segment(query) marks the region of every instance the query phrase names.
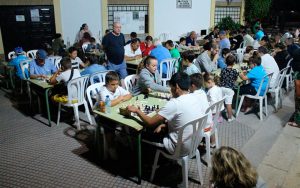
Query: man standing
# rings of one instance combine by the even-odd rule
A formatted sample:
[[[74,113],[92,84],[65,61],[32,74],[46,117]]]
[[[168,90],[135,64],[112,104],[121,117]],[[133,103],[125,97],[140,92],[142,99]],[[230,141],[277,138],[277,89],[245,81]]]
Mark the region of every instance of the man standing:
[[[126,63],[124,60],[124,50],[125,40],[124,36],[121,32],[121,27],[120,23],[116,22],[113,25],[113,31],[104,36],[102,43],[105,52],[107,56],[108,61],[107,68],[114,71],[118,73],[121,79],[122,84],[123,86],[123,81],[126,76],[127,76]]]

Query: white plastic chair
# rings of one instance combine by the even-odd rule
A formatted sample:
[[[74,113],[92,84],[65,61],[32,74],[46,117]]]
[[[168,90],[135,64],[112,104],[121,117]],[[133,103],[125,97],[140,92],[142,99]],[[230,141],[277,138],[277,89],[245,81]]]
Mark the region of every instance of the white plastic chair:
[[[85,108],[85,112],[88,118],[90,124],[92,125],[92,122],[91,117],[89,111],[88,105],[85,99],[85,90],[87,82],[89,77],[88,76],[84,76],[74,79],[70,80],[67,85],[68,95],[68,99],[67,103],[63,103],[59,102],[58,111],[57,126],[59,125],[60,117],[61,105],[68,107],[73,107],[74,112],[77,125],[77,129],[79,130],[81,129],[80,124],[79,116],[78,107],[79,106],[83,104]]]
[[[10,60],[16,57],[16,53],[13,51],[12,51],[8,53],[8,60]]]
[[[288,92],[290,87],[292,87],[293,83],[293,77],[292,75],[293,71],[291,67],[290,66],[290,64],[293,60],[293,58],[291,58],[288,63],[287,66],[288,67],[290,67],[287,71],[285,76],[286,84],[286,92]]]
[[[201,134],[205,139],[206,151],[206,158],[208,166],[211,166],[211,154],[210,141],[210,137],[213,135],[215,135],[215,140],[216,148],[219,148],[218,134],[218,130],[217,128],[219,115],[223,105],[224,105],[225,97],[218,101],[208,107],[205,113],[207,114],[213,112],[214,110],[215,114],[213,116],[213,124],[210,130],[208,131],[204,131],[204,129],[202,129]]]
[[[139,76],[135,74],[131,75],[126,76],[124,80],[125,88],[127,91],[131,92],[133,88],[137,83],[137,81],[139,78]]]
[[[173,58],[167,58],[169,59],[165,59],[161,61],[160,65],[160,69],[159,71],[162,83],[163,86],[167,87],[167,81],[169,81],[174,73],[176,72],[176,64],[178,60],[179,59]],[[164,65],[167,69],[167,72],[164,78],[163,75],[163,69]]]
[[[28,57],[32,59],[36,59],[36,54],[38,50],[31,50],[27,51],[27,55],[26,53],[27,57]]]
[[[93,99],[96,99],[97,101],[97,94],[102,86],[106,83],[102,82],[99,82],[101,83],[96,83],[89,86],[86,90],[86,94],[89,104],[90,108],[93,110],[95,106],[93,103]],[[99,126],[100,127],[96,127],[95,136],[95,140],[96,146],[97,148],[99,143],[98,132],[97,132],[100,128],[100,132],[103,136],[103,159],[106,159],[107,157],[107,146],[105,137],[105,133],[103,127]],[[98,126],[97,124],[96,122],[96,126]]]
[[[282,107],[282,88],[281,88],[287,71],[290,67],[287,67],[281,70],[275,83],[277,84],[272,88],[269,88],[269,91],[267,92],[274,93],[275,97],[275,111],[277,111],[279,107],[278,108],[279,102],[280,100],[280,107]]]
[[[238,48],[237,50],[236,48],[237,60],[238,63],[242,63],[243,61],[244,54],[245,50],[245,48]]]
[[[271,74],[266,75],[261,81],[259,88],[256,94],[257,95],[242,95],[239,105],[236,115],[236,119],[237,118],[240,111],[241,107],[243,103],[244,98],[247,97],[253,99],[258,99],[259,101],[260,109],[260,119],[262,122],[263,118],[263,101],[265,98],[265,113],[266,117],[268,115],[267,98],[266,94],[268,90],[271,78],[272,78],[273,74],[274,73],[269,73]],[[268,82],[266,88],[266,89],[262,96],[260,96],[261,90],[261,89],[266,78],[268,78]]]
[[[92,74],[91,73],[89,80],[91,84],[94,84],[98,82],[102,82],[105,83],[105,78],[106,74],[110,71],[98,71],[100,72],[96,72]]]
[[[170,154],[160,149],[157,149],[155,156],[154,162],[150,179],[151,183],[153,181],[156,169],[160,166],[157,165],[159,157],[160,153],[161,154],[167,158],[178,161],[182,166],[183,187],[188,187],[188,179],[189,159],[191,159],[196,156],[196,159],[200,184],[202,184],[203,180],[201,164],[200,154],[197,148],[198,148],[199,144],[201,140],[201,131],[206,124],[207,120],[207,114],[205,114],[205,115],[199,118],[189,122],[182,127],[178,130],[178,139],[174,154]],[[190,142],[190,149],[188,153],[184,154],[182,152],[183,142],[183,140],[186,144],[188,139]],[[186,128],[192,126],[193,128],[193,132],[189,137],[185,138],[183,138],[183,133]]]

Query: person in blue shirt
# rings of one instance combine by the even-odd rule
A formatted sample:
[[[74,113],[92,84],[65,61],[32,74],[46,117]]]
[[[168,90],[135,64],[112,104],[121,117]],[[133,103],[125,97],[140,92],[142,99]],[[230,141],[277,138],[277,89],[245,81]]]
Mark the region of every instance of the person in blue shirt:
[[[88,58],[89,66],[84,69],[85,70],[80,73],[82,75],[80,76],[86,75],[90,75],[96,72],[104,71],[108,71],[107,70],[104,66],[99,64],[99,61],[97,56],[95,55],[90,55]]]
[[[35,79],[39,78],[44,79],[48,76],[57,72],[57,69],[52,62],[48,60],[50,59],[45,59],[47,58],[47,54],[45,50],[39,49],[36,54],[36,59],[32,60],[30,63],[30,77],[31,79]]]
[[[219,47],[222,52],[222,49],[226,48],[230,49],[231,47],[230,41],[229,40],[226,35],[226,32],[222,30],[221,32],[220,30],[219,37],[220,37],[219,46]]]
[[[258,41],[260,41],[265,35],[263,31],[262,32],[262,28],[258,27],[257,28],[256,27],[257,31],[255,34],[255,39]]]
[[[26,56],[22,48],[23,47],[16,47],[14,50],[14,51],[16,55],[16,57],[11,60],[8,64],[8,66],[12,66],[14,67],[16,72],[16,76],[21,79],[25,79],[23,77],[22,70],[20,66],[20,62],[27,60],[29,60],[28,56],[27,58]],[[26,70],[25,74],[29,75],[29,72],[27,71]]]
[[[247,74],[248,75],[244,75],[244,73],[241,73],[240,76],[242,80],[249,80],[251,84],[247,84],[240,87],[240,95],[250,94],[251,95],[256,95],[260,86],[262,79],[264,79],[264,81],[259,95],[262,96],[267,88],[268,81],[268,77],[265,79],[263,78],[267,75],[262,65],[261,64],[261,58],[259,57],[254,56],[254,57],[249,58],[249,63],[248,63],[251,69]],[[250,100],[252,99],[245,98],[242,110],[241,111],[246,113],[250,111],[252,109],[251,104],[253,104],[254,103]]]
[[[189,46],[197,46],[196,42],[197,36],[196,32],[194,31],[190,32],[190,33],[188,37],[186,37],[186,45]]]
[[[168,49],[162,46],[161,41],[158,39],[154,39],[154,44],[155,48],[151,51],[150,56],[154,56],[158,61],[158,71],[160,71],[160,64],[162,61],[162,60],[166,59],[171,58],[171,55]],[[165,65],[163,68],[163,74],[167,74],[167,68]]]
[[[227,66],[225,62],[225,58],[229,55],[231,54],[231,53],[230,49],[226,48],[222,49],[221,53],[221,57],[220,55],[217,61],[217,64],[218,68],[225,69]]]

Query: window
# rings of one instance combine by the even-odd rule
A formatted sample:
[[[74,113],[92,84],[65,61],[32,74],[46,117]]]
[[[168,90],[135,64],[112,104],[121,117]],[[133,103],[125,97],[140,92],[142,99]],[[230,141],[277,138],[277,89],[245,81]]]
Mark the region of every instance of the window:
[[[217,6],[215,9],[215,13],[214,24],[216,25],[222,20],[220,19],[230,16],[234,22],[240,22],[240,9],[241,9],[238,5],[237,7],[231,6]]]

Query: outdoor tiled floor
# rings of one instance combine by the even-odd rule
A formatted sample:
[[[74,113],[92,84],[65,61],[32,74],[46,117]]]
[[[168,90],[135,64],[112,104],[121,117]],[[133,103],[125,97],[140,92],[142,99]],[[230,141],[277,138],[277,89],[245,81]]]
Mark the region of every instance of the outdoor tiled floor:
[[[162,166],[157,172],[154,184],[149,182],[149,177],[154,156],[154,152],[145,146],[143,148],[143,180],[141,186],[127,178],[135,175],[135,152],[128,148],[120,147],[119,152],[120,161],[110,161],[102,162],[97,159],[93,145],[93,139],[94,127],[86,125],[84,130],[79,132],[73,127],[63,122],[59,127],[54,124],[50,127],[24,114],[14,106],[15,103],[8,98],[10,94],[0,90],[0,187],[89,187],[143,187],[174,186],[181,181],[181,167],[164,159],[160,160]],[[235,121],[230,124],[224,121],[219,127],[219,137],[221,145],[225,145],[240,149],[254,133],[256,131],[245,125]],[[197,172],[195,160],[191,160],[190,175],[193,179],[197,179]],[[207,169],[205,165],[202,165],[205,178],[205,184],[201,187],[207,187],[208,179]],[[199,183],[190,179],[189,183],[190,187],[199,187]],[[46,118],[38,117],[41,121],[46,122]],[[205,155],[201,157],[205,160]]]

